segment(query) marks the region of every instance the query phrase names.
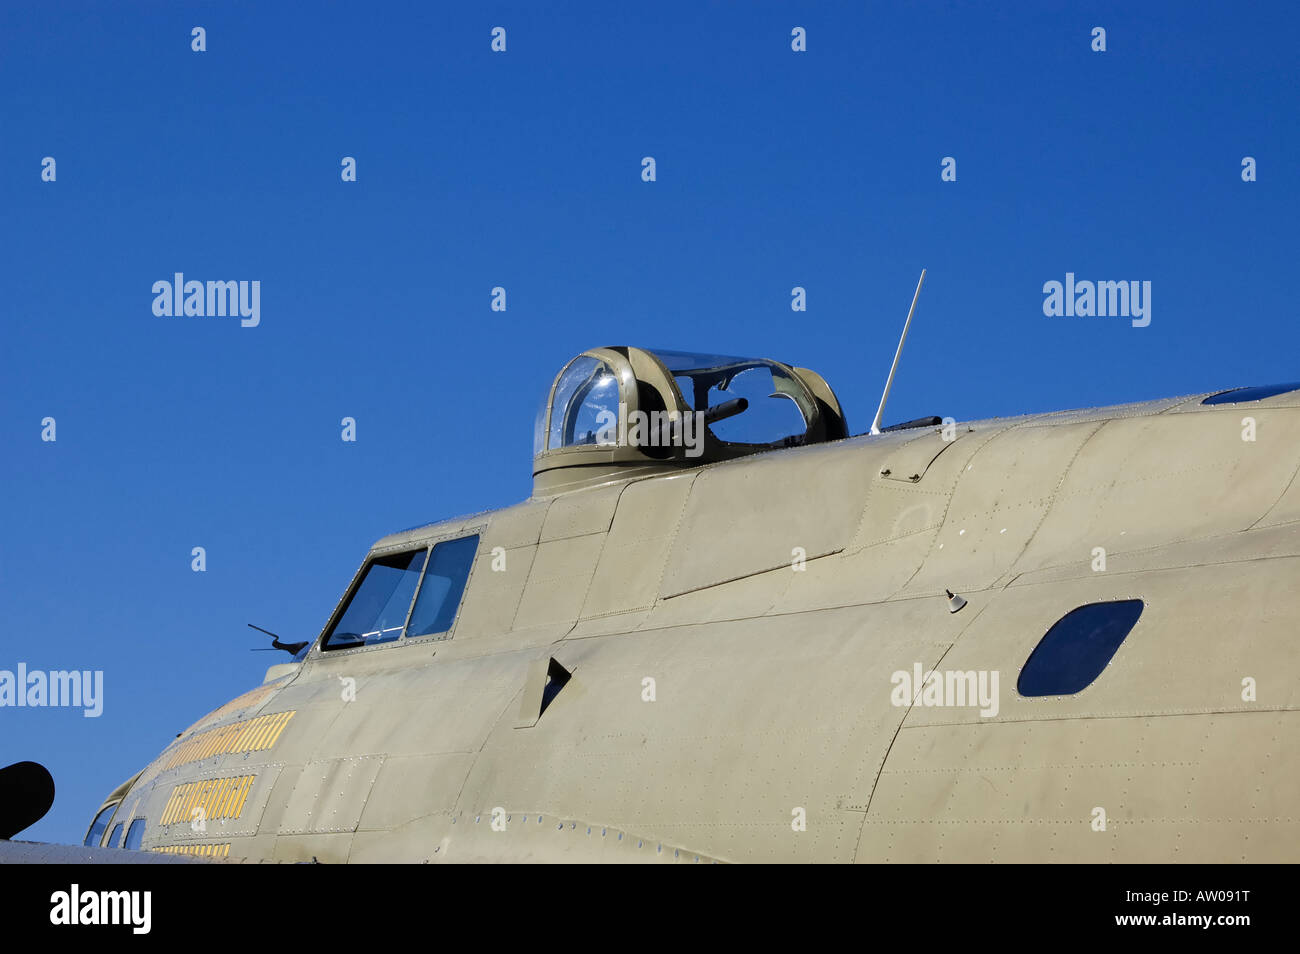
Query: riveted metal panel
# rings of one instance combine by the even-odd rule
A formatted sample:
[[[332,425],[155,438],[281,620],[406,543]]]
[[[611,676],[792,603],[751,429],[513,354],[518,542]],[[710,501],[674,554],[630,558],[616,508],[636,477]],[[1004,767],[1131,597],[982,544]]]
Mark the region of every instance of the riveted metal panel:
[[[351,832],[356,829],[369,794],[384,760],[384,756],[359,756],[311,762],[304,766],[282,816],[279,829],[281,835]]]
[[[815,558],[844,548],[852,538],[869,488],[860,454],[836,453],[827,448],[815,447],[762,456],[735,466],[716,466],[701,472],[695,480],[673,544],[660,596],[668,598],[790,564],[797,547],[806,558]]]
[[[651,607],[659,595],[669,553],[681,521],[695,475],[685,475],[641,481],[629,485],[623,493],[582,610],[584,619]]]
[[[540,539],[543,543],[592,534],[603,534],[609,529],[623,484],[561,495],[552,499],[546,515]]]

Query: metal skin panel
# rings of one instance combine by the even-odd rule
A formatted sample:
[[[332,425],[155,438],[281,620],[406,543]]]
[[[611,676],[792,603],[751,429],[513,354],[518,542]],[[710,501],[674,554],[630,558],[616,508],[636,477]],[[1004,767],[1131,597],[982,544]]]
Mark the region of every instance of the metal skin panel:
[[[1015,425],[1023,424],[1029,426],[1056,426],[1061,424],[1151,417],[1163,414],[1191,402],[1199,401],[1201,396],[1181,396],[1105,407],[1064,410],[1035,415],[1027,415],[1003,420]]]
[[[658,602],[638,628],[642,630],[699,623],[734,620],[763,616],[772,610],[794,575],[791,561],[787,560],[781,567],[713,587],[692,591]],[[824,561],[812,560],[809,565],[815,565]]]
[[[631,632],[637,630],[649,617],[650,611],[645,610],[604,616],[593,617],[580,620],[563,636],[567,639],[574,639]]]
[[[280,863],[306,863],[339,864],[347,863],[354,836],[352,832],[324,833],[278,835],[270,846],[270,860]],[[232,853],[237,847],[232,845]]]
[[[486,514],[472,514],[413,528],[383,537],[374,544],[372,551],[405,549],[418,546],[434,539],[446,538],[462,535],[463,531],[472,530],[481,526]]]
[[[544,521],[550,508],[550,501],[529,501],[492,514],[488,525],[482,530],[478,552],[471,576],[474,584],[466,589],[454,631],[457,639],[470,639],[499,634],[511,628],[536,552]]]
[[[460,812],[449,817],[438,816],[413,822],[392,831],[358,831],[352,838],[348,859],[352,863],[393,862],[416,863],[433,862],[470,863],[546,862],[560,857],[567,862],[614,864],[716,864],[719,860],[706,854],[605,823],[567,817],[539,811],[501,811],[499,827],[494,829],[492,812]]]
[[[269,696],[274,692],[276,687],[263,685],[244,693],[200,719],[179,736],[176,744],[180,744],[192,734],[220,722],[233,721],[237,718],[246,717],[257,712]]]
[[[1300,821],[1295,812],[1300,792],[1295,766],[1300,758],[1300,712],[1288,711],[963,724],[903,728],[894,743],[864,822],[856,860],[863,862],[967,862],[971,861],[1137,863],[1168,861],[1200,863],[1294,862],[1300,838]],[[1094,830],[1097,808],[1105,811],[1105,830]]]
[[[848,553],[833,555],[808,563],[803,571],[783,573],[788,579],[773,608],[773,612],[787,613],[881,601],[896,595],[914,576],[933,549],[939,531],[935,528],[900,534],[897,538]]]
[[[942,524],[950,499],[951,481],[947,487],[928,482],[924,486],[887,482],[875,477],[872,481],[856,535],[844,552],[851,553],[927,531],[936,531]]]
[[[1088,578],[1049,584],[1013,587],[995,596],[941,662],[943,670],[999,672],[1000,710],[992,720],[972,708],[913,707],[906,725],[1071,718],[1099,718],[1159,714],[1251,711],[1300,708],[1300,650],[1296,650],[1294,620],[1279,615],[1275,590],[1284,590],[1300,573],[1300,557],[1192,567],[1140,574],[1091,573]],[[1089,686],[1072,695],[1021,697],[1015,683],[1027,658],[1053,623],[1078,605],[1134,598],[1141,598],[1146,604],[1139,620],[1106,667]],[[1257,681],[1259,697],[1253,702],[1242,701],[1243,678]]]
[[[666,598],[791,564],[793,546],[803,546],[809,559],[842,549],[851,541],[866,495],[862,452],[851,446],[830,445],[763,454],[737,465],[713,465],[701,471],[692,488],[664,580],[662,596]]]
[[[1243,441],[1239,413],[1206,409],[1206,413],[1167,415],[1156,418],[1115,420],[1104,425],[1075,459],[1040,530],[1016,567],[1022,572],[1090,556],[1093,547],[1122,551],[1245,530],[1261,519],[1285,491],[1300,464],[1300,416],[1293,410],[1272,412],[1256,443]]]
[[[1011,428],[993,437],[971,456],[949,501],[944,521],[922,569],[901,592],[905,595],[922,595],[942,592],[945,588],[961,592],[989,587],[1011,568],[1030,540],[1035,536],[1072,461],[1102,425],[1099,421],[1044,428]]]
[[[289,798],[280,821],[279,833],[283,835],[349,833],[356,829],[370,793],[384,760],[384,756],[358,756],[313,762],[305,765]]]
[[[355,697],[349,701],[340,694],[338,678],[322,681],[320,703],[312,710],[318,722],[311,749],[312,757],[341,757],[349,754],[383,752],[393,755],[406,755],[478,751],[490,729],[519,691],[530,653],[514,652],[430,665],[428,659],[413,659],[406,665],[374,672],[356,679]],[[340,661],[335,672],[347,672],[346,662]]]
[[[864,477],[869,489],[853,539],[845,549],[847,553],[941,526],[958,480],[964,476],[968,462],[983,445],[1012,426],[1009,422],[996,421],[976,424],[957,424],[955,432],[961,438],[953,441],[950,451],[935,458],[918,482],[883,479],[878,471],[886,468],[893,451],[887,446],[867,445]]]
[[[623,493],[582,610],[583,619],[652,608],[659,594],[669,552],[677,533],[695,477],[690,473],[664,479],[638,481],[629,485]]]
[[[257,831],[252,838],[232,841],[232,859],[251,858],[255,860],[269,856],[274,847],[275,837],[283,826],[285,811],[302,774],[303,765],[283,766],[270,788]]]
[[[1283,494],[1269,511],[1255,526],[1259,527],[1272,527],[1300,521],[1300,474],[1293,477]]]
[[[621,483],[613,486],[599,487],[587,491],[558,496],[552,499],[542,529],[540,539],[543,543],[592,534],[604,534],[609,528],[620,496],[624,488]]]
[[[419,820],[437,813],[449,818],[455,806],[458,794],[474,757],[468,753],[393,757],[387,758],[376,780],[358,826],[358,832],[385,832],[407,826],[410,832],[421,830]]]
[[[535,545],[540,540],[542,527],[551,504],[549,500],[530,500],[491,513],[488,525],[482,532],[481,545],[489,550],[498,546],[508,549]]]
[[[940,455],[949,450],[965,432],[960,430],[956,431],[952,439],[946,439],[939,428],[919,434],[889,455],[879,472],[881,479],[911,483],[917,483],[923,478],[931,465]]]
[[[1219,563],[1229,563],[1300,555],[1300,523],[1292,522],[1277,526],[1258,525],[1250,530],[1132,551],[1108,551],[1106,558],[1106,575],[1112,576]],[[1095,576],[1098,571],[1092,568],[1094,560],[1090,553],[1068,563],[1018,574],[1012,585],[1018,586]]]
[[[565,637],[575,628],[572,622],[562,622],[503,631],[493,636],[481,636],[471,640],[461,641],[453,640],[439,649],[438,658],[443,662],[461,659],[476,658],[480,656],[543,648]]]
[[[501,554],[494,554],[491,546],[485,542],[480,547],[472,574],[474,585],[467,588],[456,625],[455,638],[462,640],[494,635],[510,630],[515,619],[530,574],[537,549],[535,544],[502,550]]]
[[[494,805],[522,811],[534,806],[565,816],[592,818],[667,843],[731,860],[851,860],[858,819],[843,808],[866,800],[880,762],[904,712],[871,686],[888,684],[888,674],[918,658],[933,663],[966,621],[911,600],[886,606],[643,632],[635,638],[590,638],[573,643],[564,661],[575,673],[535,725],[524,732],[499,724],[482,751],[461,796],[462,809],[489,813]],[[804,833],[791,830],[792,811],[801,806],[812,820]],[[645,701],[646,678],[655,679],[655,702]],[[603,806],[596,815],[586,806]]]
[[[573,624],[579,616],[607,535],[600,533],[545,542],[539,545],[516,615],[515,627],[561,623]]]
[[[325,653],[314,647],[296,671],[208,715],[168,748],[171,752],[204,729],[292,710],[273,746],[148,769],[125,790],[119,818],[148,817],[144,846],[227,844],[231,861],[852,861],[1297,861],[1300,670],[1294,581],[1300,571],[1300,410],[1270,399],[1251,406],[1257,440],[1242,440],[1243,406],[1192,407],[1197,399],[1175,400],[968,424],[915,482],[880,478],[879,470],[916,436],[902,432],[755,455],[673,476],[632,479],[390,536],[382,544],[407,546],[474,528],[483,534],[477,563],[451,638]],[[1051,624],[1082,602],[1140,597],[1144,614],[1095,682],[1073,696],[1020,698],[1014,687],[1021,666]],[[257,776],[235,831],[155,825],[176,786],[202,778]],[[894,701],[894,676],[915,667],[999,672],[998,713]],[[515,729],[532,662],[553,655],[574,674],[530,727]],[[507,572],[490,570],[491,547],[507,550]],[[489,824],[497,806],[512,818],[502,832]],[[1093,547],[1107,548],[1107,569],[1092,569]],[[1110,820],[1104,832],[1090,824],[1098,806]],[[944,586],[968,601],[951,613]],[[1257,681],[1257,699],[1243,699],[1244,678]]]

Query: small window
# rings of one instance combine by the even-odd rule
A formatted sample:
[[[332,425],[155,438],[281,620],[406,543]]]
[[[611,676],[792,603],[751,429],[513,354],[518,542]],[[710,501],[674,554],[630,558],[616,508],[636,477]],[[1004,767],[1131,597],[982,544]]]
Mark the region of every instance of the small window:
[[[398,639],[404,627],[424,566],[427,551],[422,549],[378,558],[369,564],[342,614],[324,643],[323,649],[348,648],[376,644]]]
[[[1143,600],[1134,599],[1084,605],[1069,612],[1050,628],[1029,656],[1019,676],[1016,689],[1023,696],[1071,695],[1087,687],[1100,675],[1138,620],[1144,608]]]
[[[123,827],[123,823],[119,821],[113,828],[105,847],[116,848],[121,847],[120,838]]]
[[[406,632],[407,638],[449,632],[455,619],[477,550],[479,537],[476,535],[438,544],[434,547]]]
[[[113,812],[117,808],[116,803],[101,810],[95,817],[83,843],[84,846],[98,846]]]
[[[1275,396],[1293,391],[1300,390],[1300,382],[1279,385],[1250,387],[1234,389],[1209,396],[1202,401],[1202,405],[1213,405],[1252,402]]]
[[[128,850],[139,850],[141,845],[145,827],[145,818],[137,818],[132,821],[127,833],[124,847]]]

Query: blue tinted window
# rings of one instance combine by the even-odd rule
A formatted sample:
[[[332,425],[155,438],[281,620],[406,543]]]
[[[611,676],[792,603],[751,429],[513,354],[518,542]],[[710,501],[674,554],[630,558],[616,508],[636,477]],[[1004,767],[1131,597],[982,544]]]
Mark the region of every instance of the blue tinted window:
[[[1255,401],[1300,389],[1300,383],[1291,383],[1278,385],[1240,388],[1218,393],[1204,399],[1201,403],[1205,405],[1212,405],[1249,402]]]
[[[423,569],[427,551],[422,549],[378,558],[371,562],[343,612],[325,642],[323,649],[336,649],[375,644],[397,639],[401,634]]]
[[[109,838],[104,847],[116,848],[121,847],[120,838],[123,826],[123,822],[118,822],[113,828]]]
[[[477,550],[479,537],[476,535],[436,545],[433,549],[428,568],[408,626],[407,636],[412,637],[447,632],[453,624]]]
[[[1093,682],[1106,666],[1138,620],[1144,608],[1143,600],[1133,600],[1089,604],[1072,610],[1053,625],[1031,653],[1020,673],[1016,689],[1023,696],[1065,695],[1079,692]]]
[[[95,817],[83,844],[85,846],[98,846],[116,805],[115,804],[107,807],[100,811]]]
[[[670,372],[692,371],[716,368],[721,366],[742,363],[748,360],[740,357],[681,352],[667,349],[650,349],[663,363]]]
[[[712,407],[737,398],[743,398],[748,402],[744,412],[708,425],[718,439],[733,443],[765,444],[779,441],[788,436],[803,434],[807,430],[808,424],[796,403],[780,391],[770,367],[758,366],[739,371],[734,377],[713,384],[708,393],[708,406]]]
[[[128,830],[124,847],[128,850],[139,850],[142,841],[145,825],[145,819],[141,818],[136,818],[132,822]]]
[[[614,437],[605,414],[611,414],[616,424],[620,409],[621,393],[617,377],[608,365],[592,356],[578,356],[566,367],[555,387],[550,420],[550,433],[547,447],[551,449],[576,445],[613,443]]]

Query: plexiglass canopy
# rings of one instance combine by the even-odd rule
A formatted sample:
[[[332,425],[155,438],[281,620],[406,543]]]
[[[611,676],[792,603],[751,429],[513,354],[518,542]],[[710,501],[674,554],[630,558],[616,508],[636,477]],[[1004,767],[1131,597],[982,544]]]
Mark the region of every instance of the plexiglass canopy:
[[[612,468],[635,466],[685,466],[848,435],[837,401],[816,373],[768,360],[657,349],[597,348],[573,358],[559,373],[536,418],[534,439],[535,477],[558,468],[584,468],[583,474],[571,474],[565,481],[596,474],[608,478]]]

